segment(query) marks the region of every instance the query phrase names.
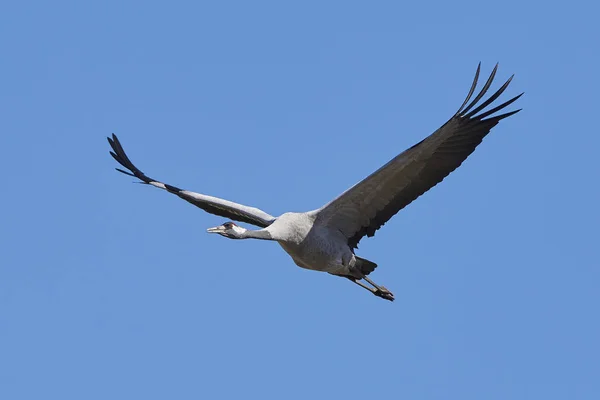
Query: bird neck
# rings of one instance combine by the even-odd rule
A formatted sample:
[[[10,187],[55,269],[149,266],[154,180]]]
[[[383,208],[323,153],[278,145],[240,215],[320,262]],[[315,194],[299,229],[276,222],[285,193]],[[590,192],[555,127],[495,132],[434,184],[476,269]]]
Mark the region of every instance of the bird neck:
[[[251,239],[270,240],[274,240],[270,232],[265,229],[262,229],[258,230],[247,230],[243,232],[240,236],[241,239],[246,239],[253,238]]]

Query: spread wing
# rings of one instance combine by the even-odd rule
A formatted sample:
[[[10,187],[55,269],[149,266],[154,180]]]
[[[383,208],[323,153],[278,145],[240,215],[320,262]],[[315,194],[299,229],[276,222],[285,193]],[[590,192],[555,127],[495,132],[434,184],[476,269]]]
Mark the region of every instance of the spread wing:
[[[351,248],[356,248],[359,242],[365,235],[370,237],[395,214],[438,183],[458,167],[475,149],[495,125],[501,120],[515,114],[518,110],[492,116],[518,99],[521,94],[491,109],[483,111],[489,106],[506,90],[513,76],[486,100],[478,104],[487,92],[495,76],[498,66],[497,64],[479,94],[467,105],[476,88],[480,70],[480,64],[467,97],[455,115],[430,136],[403,152],[372,174],[317,211],[317,223],[338,229],[348,238],[348,243]]]
[[[107,139],[113,151],[109,152],[117,162],[130,172],[115,168],[120,172],[140,179],[142,182],[167,191],[212,214],[255,225],[263,228],[269,226],[276,218],[257,208],[250,207],[226,200],[202,194],[180,189],[174,186],[160,182],[148,177],[141,171],[130,161],[117,137],[113,133],[112,138]]]

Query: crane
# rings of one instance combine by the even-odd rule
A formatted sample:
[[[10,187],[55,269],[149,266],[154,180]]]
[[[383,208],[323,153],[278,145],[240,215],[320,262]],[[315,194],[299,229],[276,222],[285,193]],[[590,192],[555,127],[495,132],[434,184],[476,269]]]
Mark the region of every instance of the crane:
[[[395,296],[386,288],[373,282],[368,276],[377,267],[376,263],[360,257],[355,254],[359,241],[365,236],[370,237],[398,212],[440,182],[463,163],[498,122],[517,113],[522,109],[493,115],[516,101],[522,93],[484,112],[508,87],[514,75],[486,100],[481,102],[491,85],[497,72],[497,63],[479,93],[470,101],[476,89],[481,67],[479,63],[468,95],[456,113],[444,124],[432,134],[395,157],[376,171],[319,209],[306,212],[288,212],[275,217],[259,209],[219,198],[182,189],[156,180],[147,176],[131,162],[115,134],[108,138],[112,150],[110,154],[126,170],[115,168],[121,173],[135,177],[143,183],[169,192],[212,214],[256,226],[261,229],[251,230],[229,221],[206,231],[231,239],[253,239],[277,241],[299,267],[326,272],[333,275],[346,278],[381,298],[393,301]]]

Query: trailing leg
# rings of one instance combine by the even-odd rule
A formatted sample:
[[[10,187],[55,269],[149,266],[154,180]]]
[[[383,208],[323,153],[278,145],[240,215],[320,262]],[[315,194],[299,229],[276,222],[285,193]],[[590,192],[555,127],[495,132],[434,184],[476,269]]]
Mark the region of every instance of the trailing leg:
[[[365,276],[362,278],[374,287],[370,287],[354,277],[348,276],[344,276],[348,279],[359,286],[369,291],[376,296],[390,301],[394,301],[394,296],[389,290],[382,286],[377,285]]]

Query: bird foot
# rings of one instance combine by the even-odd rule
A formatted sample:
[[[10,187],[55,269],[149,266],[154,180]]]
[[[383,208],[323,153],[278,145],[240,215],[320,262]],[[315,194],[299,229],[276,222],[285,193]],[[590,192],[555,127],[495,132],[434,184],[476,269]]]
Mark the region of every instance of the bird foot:
[[[394,296],[389,290],[382,286],[379,286],[379,289],[377,289],[372,293],[375,295],[382,298],[390,301],[394,301]]]

